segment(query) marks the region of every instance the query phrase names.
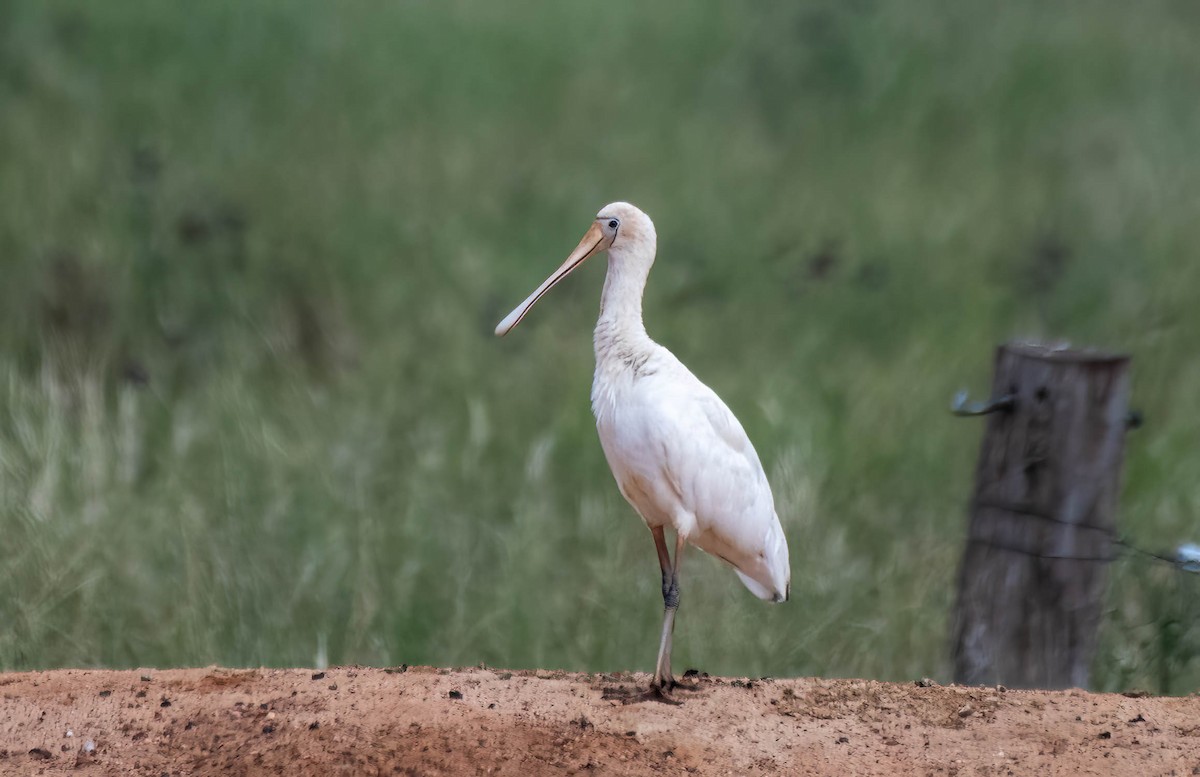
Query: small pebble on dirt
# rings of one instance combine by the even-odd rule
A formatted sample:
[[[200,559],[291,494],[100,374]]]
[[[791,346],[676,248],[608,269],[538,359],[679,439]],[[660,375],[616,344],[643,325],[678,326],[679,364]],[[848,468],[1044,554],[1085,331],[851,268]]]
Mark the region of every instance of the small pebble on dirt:
[[[494,709],[496,708],[496,704],[494,702],[488,704],[488,709]]]
[[[448,695],[450,699],[456,700],[460,700],[463,698],[463,694],[457,690],[451,690]]]
[[[53,757],[49,751],[43,748],[35,747],[28,751],[29,755],[35,758],[45,760]]]
[[[845,736],[840,736],[836,741],[837,744],[849,744],[849,739]]]
[[[1103,731],[1099,733],[1098,738],[1104,740],[1111,739],[1112,735],[1110,731]]]
[[[323,671],[319,671],[321,672],[316,672],[311,675],[311,679],[314,681],[322,680],[326,677],[326,673]]]
[[[108,689],[100,691],[98,695],[102,698],[106,698],[112,694],[112,690],[106,690]]]
[[[148,675],[143,675],[139,677],[142,682],[150,682],[152,681],[152,677]]]
[[[165,708],[171,706],[171,702],[167,697],[163,696],[160,702],[160,707]]]
[[[264,734],[270,734],[275,731],[275,727],[271,724],[263,725],[262,732]]]
[[[938,684],[933,680],[929,678],[922,678],[922,679],[915,681],[915,686],[923,688],[936,687]]]
[[[963,718],[970,717],[974,712],[973,708],[970,704],[966,704],[958,710],[958,717]]]
[[[338,690],[338,686],[337,683],[333,683],[328,686],[328,690],[334,691]]]

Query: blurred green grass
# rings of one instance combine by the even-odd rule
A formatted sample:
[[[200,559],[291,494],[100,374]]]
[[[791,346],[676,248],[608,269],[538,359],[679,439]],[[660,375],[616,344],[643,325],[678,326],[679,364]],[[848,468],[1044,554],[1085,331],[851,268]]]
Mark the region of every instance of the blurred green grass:
[[[781,608],[758,604],[713,560],[688,565],[675,663],[721,673],[947,677],[946,633],[979,427],[944,412],[957,387],[986,387],[993,344],[1014,337],[1060,337],[1135,354],[1135,399],[1149,423],[1130,438],[1121,527],[1145,546],[1166,548],[1198,536],[1200,365],[1199,261],[1200,138],[1200,11],[1191,3],[812,2],[785,8],[752,3],[518,3],[114,2],[17,1],[0,4],[0,622],[0,667],[437,663],[608,670],[650,667],[661,607],[653,542],[611,482],[590,417],[591,332],[604,264],[598,261],[558,288],[510,338],[494,340],[492,326],[564,257],[601,204],[627,198],[655,217],[661,248],[646,299],[648,329],[724,397],[746,426],[768,469],[792,548],[795,602]],[[1197,581],[1129,559],[1116,564],[1094,684],[1183,692],[1200,686]]]

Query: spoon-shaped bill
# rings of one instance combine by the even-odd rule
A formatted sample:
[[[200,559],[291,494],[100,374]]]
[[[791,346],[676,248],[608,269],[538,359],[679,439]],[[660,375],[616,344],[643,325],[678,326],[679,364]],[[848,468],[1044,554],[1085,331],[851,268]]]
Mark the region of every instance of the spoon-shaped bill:
[[[594,222],[575,249],[558,269],[553,273],[519,305],[515,308],[497,325],[494,333],[498,336],[504,336],[521,321],[532,306],[550,289],[590,257],[608,248],[607,240],[598,223]]]

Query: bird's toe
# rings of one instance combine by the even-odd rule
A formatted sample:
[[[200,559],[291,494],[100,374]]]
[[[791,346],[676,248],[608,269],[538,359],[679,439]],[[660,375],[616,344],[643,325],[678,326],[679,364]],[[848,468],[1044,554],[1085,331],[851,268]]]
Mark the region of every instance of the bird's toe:
[[[681,701],[673,697],[671,690],[669,685],[665,684],[652,683],[647,694],[648,699],[672,705],[682,705]]]

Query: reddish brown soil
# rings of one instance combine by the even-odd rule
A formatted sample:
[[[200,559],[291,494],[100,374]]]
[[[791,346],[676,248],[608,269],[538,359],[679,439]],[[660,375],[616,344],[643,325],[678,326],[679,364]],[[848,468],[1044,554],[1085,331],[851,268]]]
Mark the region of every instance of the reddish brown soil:
[[[1147,698],[1067,692],[1006,691],[993,688],[935,687],[852,680],[739,680],[703,677],[679,706],[636,699],[648,677],[435,669],[230,670],[213,668],[157,671],[61,671],[0,675],[0,774],[294,775],[771,774],[824,775],[1200,775],[1200,698]]]

